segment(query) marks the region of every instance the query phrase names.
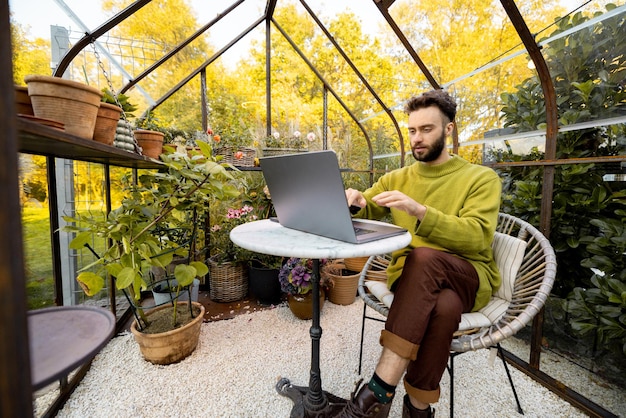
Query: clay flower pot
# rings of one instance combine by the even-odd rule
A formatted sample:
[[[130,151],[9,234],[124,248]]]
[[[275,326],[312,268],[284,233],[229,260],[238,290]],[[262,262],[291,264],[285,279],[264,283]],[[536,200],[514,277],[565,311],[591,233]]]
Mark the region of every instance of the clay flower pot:
[[[163,147],[164,135],[162,132],[147,130],[139,129],[134,131],[134,136],[138,144],[142,149],[142,154],[155,159],[159,159],[159,157],[162,152]]]
[[[100,106],[102,94],[98,89],[81,83],[52,76],[30,75],[25,77],[33,109],[34,116],[41,118],[55,120],[63,123],[68,134],[89,139],[93,138],[98,110]]]
[[[117,125],[121,115],[122,110],[119,106],[108,103],[101,103],[97,113],[97,115],[93,138],[95,141],[103,143],[107,145],[113,145],[116,133]]]

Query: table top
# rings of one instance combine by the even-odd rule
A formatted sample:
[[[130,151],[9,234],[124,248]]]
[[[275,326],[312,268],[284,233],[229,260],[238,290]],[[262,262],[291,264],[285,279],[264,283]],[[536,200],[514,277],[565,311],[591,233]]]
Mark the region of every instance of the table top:
[[[33,389],[37,390],[67,375],[77,367],[93,358],[110,339],[113,335],[115,328],[115,316],[109,311],[102,308],[86,306],[62,306],[29,311],[28,316],[29,342],[31,362],[31,377]]]
[[[340,258],[359,257],[382,254],[397,250],[406,246],[412,241],[409,231],[404,234],[360,244],[354,244],[340,241],[284,227],[277,222],[266,219],[247,223],[236,227],[230,232],[230,238],[236,245],[249,250],[264,254],[288,257],[311,258]],[[361,220],[365,222],[377,223],[377,221]]]

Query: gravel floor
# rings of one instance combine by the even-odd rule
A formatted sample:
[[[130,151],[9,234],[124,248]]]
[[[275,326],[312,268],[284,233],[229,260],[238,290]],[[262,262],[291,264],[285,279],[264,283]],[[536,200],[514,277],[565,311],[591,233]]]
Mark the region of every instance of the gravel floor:
[[[132,336],[128,334],[118,335],[97,355],[90,370],[57,417],[95,418],[132,417],[289,417],[292,402],[276,393],[274,386],[281,377],[288,377],[295,385],[307,385],[309,376],[311,344],[309,334],[311,322],[295,319],[286,305],[273,309],[238,316],[233,319],[202,324],[199,346],[191,356],[179,363],[167,366],[157,366],[144,361]],[[503,367],[499,359],[490,366],[488,350],[482,350],[458,356],[455,361],[455,417],[519,417]],[[362,302],[358,299],[353,305],[339,306],[327,301],[322,310],[321,368],[323,389],[341,397],[348,397],[360,377],[357,373]],[[512,373],[526,417],[584,417],[584,414],[520,372],[512,368]],[[370,379],[380,350],[377,340],[382,324],[367,320],[363,378]],[[443,376],[441,400],[435,406],[438,418],[449,416],[449,380],[447,373]],[[54,390],[36,399],[35,415],[39,416],[57,394]],[[400,417],[404,390],[400,385],[389,417]],[[618,401],[623,406],[623,393],[617,393]]]

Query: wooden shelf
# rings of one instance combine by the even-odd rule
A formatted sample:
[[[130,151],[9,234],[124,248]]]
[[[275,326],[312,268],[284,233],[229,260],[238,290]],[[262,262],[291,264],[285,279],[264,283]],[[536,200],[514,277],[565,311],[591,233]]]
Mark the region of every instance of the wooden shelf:
[[[24,153],[91,162],[125,167],[129,168],[148,169],[159,168],[163,166],[159,161],[91,140],[71,135],[51,127],[17,117],[18,143],[18,151]]]

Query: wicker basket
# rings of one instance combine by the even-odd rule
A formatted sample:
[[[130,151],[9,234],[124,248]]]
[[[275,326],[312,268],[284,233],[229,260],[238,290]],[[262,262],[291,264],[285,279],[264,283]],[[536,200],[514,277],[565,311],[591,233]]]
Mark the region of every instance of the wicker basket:
[[[240,147],[223,146],[215,149],[215,156],[222,156],[222,162],[231,164],[235,166],[246,167],[253,167],[256,154],[256,150],[252,148]]]
[[[343,274],[347,272],[345,264],[343,260],[336,260],[324,266],[323,273],[326,277],[333,281],[327,296],[331,302],[338,305],[350,305],[355,301],[357,293],[359,274]]]
[[[209,295],[211,300],[218,302],[230,302],[242,299],[248,294],[248,271],[247,267],[241,264],[237,264],[230,262],[223,262],[219,263],[209,258],[209,282],[210,290]]]
[[[290,148],[278,148],[271,147],[267,148],[262,148],[262,153],[264,157],[284,155],[300,153],[309,151],[308,149]]]

